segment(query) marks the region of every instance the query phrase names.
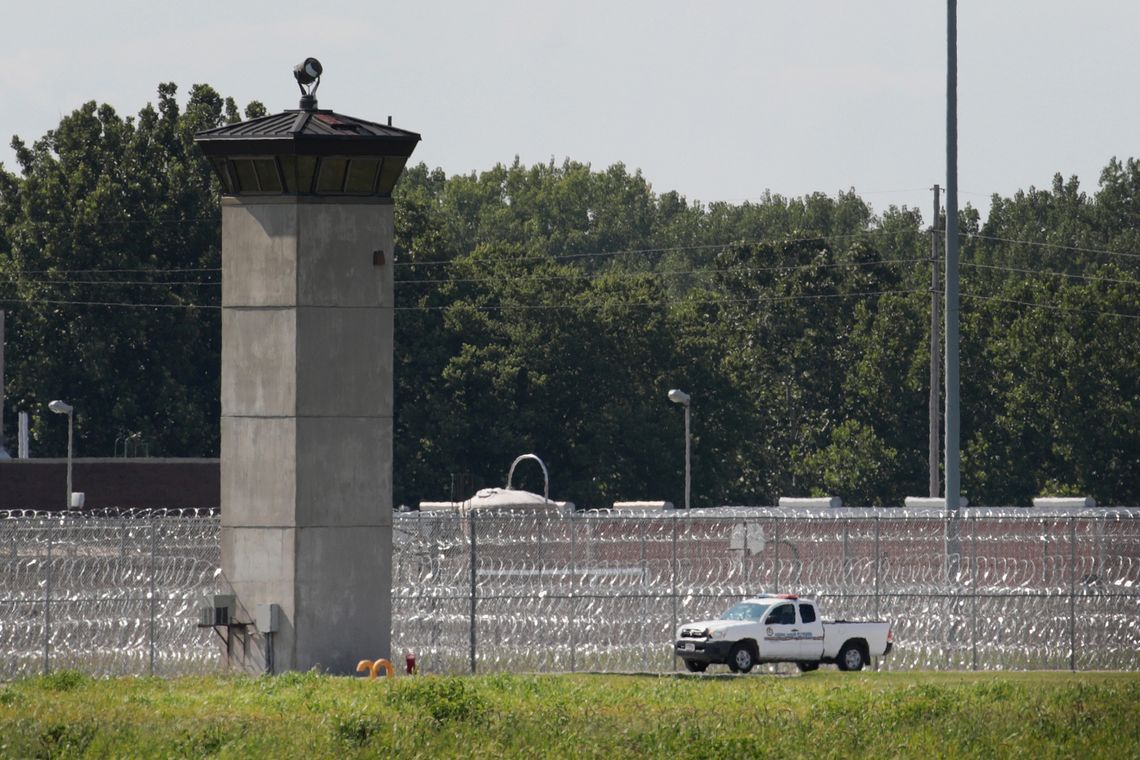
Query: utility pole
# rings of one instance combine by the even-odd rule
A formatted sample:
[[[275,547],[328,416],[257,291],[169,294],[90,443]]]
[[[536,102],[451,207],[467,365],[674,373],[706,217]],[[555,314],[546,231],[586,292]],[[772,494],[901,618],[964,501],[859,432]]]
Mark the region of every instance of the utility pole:
[[[945,374],[946,393],[945,400],[945,502],[948,509],[957,511],[960,503],[959,400],[959,251],[957,211],[957,99],[956,0],[948,0],[947,31],[948,44],[947,65],[946,155],[947,167],[946,206],[947,210],[945,259],[946,275],[945,323],[946,329]]]
[[[933,188],[934,201],[931,234],[931,303],[930,348],[929,425],[929,446],[928,450],[929,472],[929,496],[935,498],[940,497],[940,430],[941,364],[942,360],[941,351],[940,274],[941,262],[938,255],[938,247],[940,212],[940,186],[936,184]]]

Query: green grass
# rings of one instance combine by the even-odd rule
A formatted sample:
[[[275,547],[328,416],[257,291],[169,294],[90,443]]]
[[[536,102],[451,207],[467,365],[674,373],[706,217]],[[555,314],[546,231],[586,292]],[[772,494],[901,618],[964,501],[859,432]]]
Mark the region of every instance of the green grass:
[[[752,757],[924,757],[1140,758],[1140,673],[914,674],[909,673],[851,674],[824,671],[803,676],[688,677],[597,675],[492,675],[473,677],[405,677],[374,681],[295,673],[272,678],[219,677],[94,679],[71,672],[0,685],[0,756],[7,757],[409,757],[437,758],[666,757],[682,759]]]

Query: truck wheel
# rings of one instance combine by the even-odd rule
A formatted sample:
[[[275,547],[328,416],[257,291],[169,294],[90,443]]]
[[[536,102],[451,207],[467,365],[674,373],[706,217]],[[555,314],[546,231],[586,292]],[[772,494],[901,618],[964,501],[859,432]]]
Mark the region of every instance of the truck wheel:
[[[797,668],[800,672],[809,672],[817,670],[821,664],[817,661],[799,661],[795,663]]]
[[[861,649],[858,645],[851,643],[847,643],[842,647],[836,660],[838,668],[842,671],[859,671],[865,666],[865,659]]]
[[[684,661],[686,669],[690,672],[695,673],[701,673],[706,671],[709,663],[686,659]]]
[[[753,667],[755,663],[755,659],[751,649],[746,643],[737,643],[731,648],[728,659],[728,666],[732,672],[741,673],[748,673]]]

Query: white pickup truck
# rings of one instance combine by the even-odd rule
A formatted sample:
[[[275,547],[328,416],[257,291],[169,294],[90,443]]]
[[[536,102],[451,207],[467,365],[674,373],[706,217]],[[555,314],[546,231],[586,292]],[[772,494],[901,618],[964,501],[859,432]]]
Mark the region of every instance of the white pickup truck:
[[[821,663],[834,663],[843,671],[858,671],[870,662],[870,658],[887,655],[893,647],[893,636],[890,625],[885,622],[821,621],[814,601],[789,594],[774,594],[748,598],[732,606],[719,619],[683,624],[676,633],[675,655],[683,659],[689,672],[704,672],[710,664],[725,663],[732,672],[748,673],[757,662],[794,662],[801,672],[816,670]]]

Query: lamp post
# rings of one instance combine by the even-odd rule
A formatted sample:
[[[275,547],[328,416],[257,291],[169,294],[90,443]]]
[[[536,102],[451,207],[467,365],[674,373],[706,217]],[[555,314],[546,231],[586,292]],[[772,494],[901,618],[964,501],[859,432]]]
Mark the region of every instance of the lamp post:
[[[683,405],[684,409],[685,433],[685,508],[687,511],[690,507],[691,477],[690,419],[690,395],[679,389],[673,389],[668,392],[669,401]]]
[[[73,406],[61,400],[54,400],[49,403],[49,410],[55,413],[62,414],[66,414],[68,418],[68,439],[67,462],[67,496],[65,509],[71,509],[72,489],[72,465],[73,421]]]

